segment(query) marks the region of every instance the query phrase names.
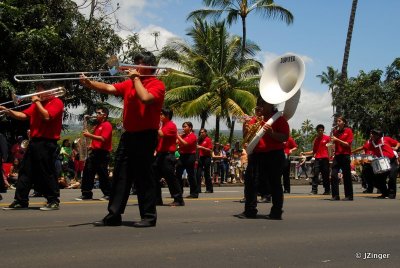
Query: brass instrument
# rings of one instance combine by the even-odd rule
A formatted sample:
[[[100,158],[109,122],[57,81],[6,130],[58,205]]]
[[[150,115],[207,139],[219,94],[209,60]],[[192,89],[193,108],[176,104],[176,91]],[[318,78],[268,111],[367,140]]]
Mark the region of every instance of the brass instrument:
[[[84,161],[87,159],[88,155],[88,142],[89,144],[88,138],[82,135],[81,136],[81,137],[74,140],[74,143],[76,143],[78,148],[79,155],[79,159],[80,161]],[[94,116],[84,115],[83,122],[83,127],[82,132],[87,131],[88,129],[88,120],[91,119],[96,118],[96,116]]]
[[[274,114],[265,124],[272,125],[280,116],[284,116],[288,120],[294,115],[300,98],[301,86],[305,76],[305,65],[303,60],[299,56],[292,54],[286,54],[277,58],[267,65],[262,74],[259,88],[261,97],[268,103],[274,105],[282,103],[285,103],[284,109]],[[249,156],[265,133],[265,130],[262,126],[256,133],[249,143],[246,150]]]
[[[249,120],[245,121],[243,124],[245,131],[243,131],[243,139],[242,144],[243,146],[246,142],[248,144],[254,137],[258,131],[262,126],[261,124],[263,120],[263,116],[255,116],[255,118],[257,121],[253,124],[249,125]]]
[[[87,75],[92,75],[86,78],[91,79],[99,80],[105,78],[121,78],[126,77],[129,75],[119,74],[125,72],[130,69],[140,68],[153,69],[164,69],[168,71],[173,69],[168,67],[139,65],[129,64],[119,62],[117,56],[113,55],[107,60],[108,70],[91,71],[87,72],[84,71],[80,72],[49,73],[41,74],[20,74],[14,75],[14,81],[21,83],[31,82],[52,81],[58,81],[79,80],[82,78],[78,77],[82,74]],[[140,75],[143,76],[155,76],[153,75]],[[71,77],[64,77],[66,76],[73,76]],[[159,76],[164,76],[162,75],[156,75]]]
[[[29,145],[29,140],[23,140],[20,145],[22,149],[26,149]]]
[[[42,102],[52,97],[60,97],[64,95],[65,95],[66,91],[64,87],[58,87],[56,88],[55,88],[38,92],[24,95],[17,95],[13,93],[12,94],[12,101],[5,102],[0,104],[0,106],[2,106],[10,103],[14,103],[14,105],[18,105],[18,106],[0,111],[0,116],[4,114],[7,111],[12,110],[26,106],[31,104],[32,103],[28,103],[20,105],[19,104],[23,101],[29,99],[34,96],[39,96]]]

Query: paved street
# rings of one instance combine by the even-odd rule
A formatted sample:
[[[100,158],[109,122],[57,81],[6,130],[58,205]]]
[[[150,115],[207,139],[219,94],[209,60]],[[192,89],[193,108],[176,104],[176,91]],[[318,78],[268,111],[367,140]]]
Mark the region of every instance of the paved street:
[[[328,196],[309,196],[310,186],[293,186],[291,194],[285,195],[283,221],[266,220],[262,216],[269,213],[270,204],[259,204],[260,217],[256,219],[239,219],[232,216],[243,211],[243,204],[238,202],[242,197],[244,187],[215,187],[214,194],[201,194],[198,200],[186,200],[186,207],[158,207],[158,218],[157,227],[142,229],[132,227],[132,221],[140,219],[135,195],[131,196],[123,220],[123,227],[94,227],[90,223],[103,217],[106,213],[107,201],[73,201],[80,194],[80,190],[62,190],[62,202],[60,211],[42,211],[38,209],[44,202],[44,198],[31,198],[30,210],[18,211],[0,211],[1,267],[185,267],[399,267],[400,258],[399,225],[400,221],[399,200],[378,200],[373,198],[376,194],[364,195],[359,185],[355,185],[355,202],[327,201]],[[12,200],[14,191],[3,194],[4,200],[0,202],[0,206],[7,206]],[[166,188],[163,189],[164,202],[171,202]],[[101,193],[96,189],[95,198],[101,197]]]

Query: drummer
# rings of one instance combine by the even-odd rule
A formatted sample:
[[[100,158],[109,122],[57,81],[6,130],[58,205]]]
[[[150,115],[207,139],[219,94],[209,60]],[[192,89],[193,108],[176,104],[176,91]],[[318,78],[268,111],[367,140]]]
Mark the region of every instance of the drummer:
[[[364,150],[368,150],[372,152],[374,156],[379,157],[386,157],[390,159],[390,171],[380,174],[375,174],[374,179],[376,187],[381,191],[382,195],[377,197],[378,198],[383,199],[388,197],[391,199],[396,199],[396,184],[398,167],[397,158],[395,151],[400,147],[400,143],[396,140],[389,137],[384,137],[383,132],[379,129],[373,129],[371,132],[371,136],[370,143],[364,145]],[[386,187],[386,181],[389,176],[388,184]]]
[[[364,154],[362,156],[361,165],[362,169],[361,173],[362,185],[364,189],[363,193],[373,193],[374,183],[373,185],[374,175],[373,170],[371,165],[371,161],[373,157],[373,152],[372,152],[364,148],[368,148],[370,143],[371,143],[371,139],[368,139],[364,144],[364,145],[352,150],[352,154],[357,153],[364,150]]]

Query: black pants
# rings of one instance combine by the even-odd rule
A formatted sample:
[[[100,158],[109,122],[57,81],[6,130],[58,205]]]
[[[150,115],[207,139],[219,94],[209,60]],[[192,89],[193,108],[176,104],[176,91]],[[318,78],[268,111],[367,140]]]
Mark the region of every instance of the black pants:
[[[398,165],[397,160],[394,156],[394,158],[390,159],[390,170],[391,171],[380,174],[375,174],[374,179],[375,181],[374,186],[381,191],[382,195],[387,196],[391,195],[394,197],[396,196],[397,188],[397,181]],[[387,182],[387,187],[386,184],[386,180]],[[388,177],[388,182],[387,180]]]
[[[353,187],[351,178],[350,155],[347,155],[342,154],[338,155],[335,155],[333,162],[332,169],[331,179],[332,193],[332,197],[339,197],[339,181],[338,174],[340,169],[342,170],[344,187],[345,197],[352,198],[353,198]]]
[[[0,177],[1,175],[0,180],[0,194],[1,192],[5,192],[7,191],[4,180],[3,181],[4,172],[3,167],[2,156],[0,152]]]
[[[290,162],[289,155],[286,160],[285,158],[283,173],[283,180],[284,190],[289,193],[290,193],[291,188],[290,187]]]
[[[165,178],[171,195],[174,199],[174,201],[179,203],[183,202],[182,193],[181,187],[175,174],[175,169],[177,160],[174,153],[158,153],[155,160],[153,165],[155,176],[157,188],[157,198],[162,202],[161,190],[161,186],[160,182],[161,178]]]
[[[268,185],[269,184],[272,197],[272,205],[270,213],[275,216],[279,216],[282,214],[283,200],[283,191],[281,181],[285,158],[283,150],[277,150],[264,153],[254,153],[249,156],[248,162],[248,166],[246,170],[245,181],[245,214],[255,214],[258,212],[257,207],[257,191],[262,192],[266,192],[266,189],[256,189]]]
[[[362,171],[361,176],[365,186],[367,192],[371,193],[373,192],[374,184],[374,175],[372,167],[370,163],[366,163],[362,165]]]
[[[314,162],[314,175],[312,181],[312,191],[314,193],[318,193],[319,177],[320,172],[322,176],[323,185],[325,194],[330,192],[330,188],[329,171],[330,171],[329,164],[329,159],[327,158],[316,158]]]
[[[115,156],[115,163],[114,170],[111,193],[108,208],[109,213],[115,215],[119,215],[124,213],[133,182],[137,190],[137,195],[141,219],[156,222],[157,217],[156,208],[156,189],[154,175],[152,168],[152,164],[154,161],[154,153],[157,143],[157,130],[149,130],[138,132],[126,132],[122,134]]]
[[[98,174],[100,188],[104,196],[110,196],[111,190],[111,183],[109,179],[108,166],[110,159],[110,153],[105,150],[92,150],[86,160],[83,172],[81,190],[83,195],[91,198],[93,195],[92,190],[94,186],[95,175]]]
[[[198,196],[199,192],[198,193],[197,181],[194,174],[195,154],[181,154],[178,161],[176,169],[176,174],[182,190],[183,188],[183,181],[182,176],[185,169],[186,169],[188,175],[188,179],[190,188],[190,195],[196,197]]]
[[[32,138],[25,154],[21,162],[15,195],[15,200],[23,204],[29,204],[29,193],[33,185],[35,190],[43,194],[49,203],[54,202],[60,202],[59,199],[60,194],[57,174],[55,166],[55,160],[57,156],[57,141],[48,139],[36,138]]]
[[[206,192],[207,191],[213,192],[213,186],[210,174],[211,162],[211,157],[209,156],[201,156],[198,161],[197,176],[197,181],[198,191],[200,194],[201,190],[201,182],[202,174],[204,174],[206,188]]]

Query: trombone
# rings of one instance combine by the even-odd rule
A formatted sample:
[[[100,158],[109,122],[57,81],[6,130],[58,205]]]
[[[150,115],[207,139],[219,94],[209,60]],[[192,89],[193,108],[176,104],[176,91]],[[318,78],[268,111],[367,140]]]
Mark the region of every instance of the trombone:
[[[21,102],[30,98],[34,96],[38,96],[40,97],[42,101],[44,101],[52,97],[60,97],[64,95],[65,95],[66,91],[64,87],[57,87],[51,89],[38,92],[24,95],[17,95],[13,93],[12,94],[12,101],[8,101],[3,103],[0,103],[0,107],[10,103],[14,103],[14,105],[18,105],[12,108],[4,109],[5,110],[0,110],[0,115],[2,115],[7,111],[12,110],[29,105],[32,103],[28,103],[20,105],[19,105]]]
[[[91,75],[86,79],[94,79],[99,80],[103,78],[117,78],[128,77],[128,75],[121,74],[119,73],[125,72],[130,69],[140,68],[161,70],[162,69],[166,70],[167,72],[172,70],[172,68],[159,66],[152,66],[129,64],[119,62],[117,56],[113,55],[107,60],[108,70],[104,70],[85,72],[74,72],[56,73],[34,74],[20,74],[14,75],[14,81],[21,83],[31,82],[54,81],[59,81],[78,80],[82,79],[78,76],[82,74],[87,75]],[[62,76],[76,76],[74,77],[60,77]],[[143,76],[155,76],[153,75],[140,75]],[[159,76],[166,76],[164,75],[156,75]]]

